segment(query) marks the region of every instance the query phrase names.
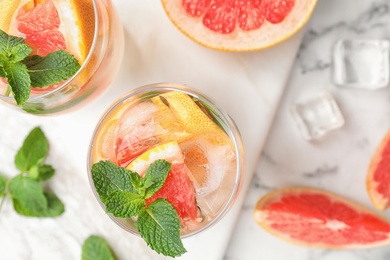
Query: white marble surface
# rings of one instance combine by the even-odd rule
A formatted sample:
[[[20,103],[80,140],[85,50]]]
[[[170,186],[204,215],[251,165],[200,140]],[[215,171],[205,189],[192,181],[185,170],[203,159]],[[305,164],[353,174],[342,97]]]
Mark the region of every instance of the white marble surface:
[[[250,53],[228,53],[211,50],[194,43],[178,31],[170,22],[163,11],[159,0],[114,0],[125,29],[126,48],[122,65],[117,78],[110,88],[99,99],[87,106],[72,113],[58,116],[38,117],[20,113],[0,104],[0,171],[10,178],[18,173],[13,165],[14,155],[29,131],[35,126],[40,125],[48,137],[51,147],[48,160],[57,170],[56,176],[47,183],[47,188],[52,189],[64,202],[67,211],[61,216],[54,219],[38,219],[21,217],[15,213],[9,200],[7,200],[0,214],[0,259],[80,259],[82,242],[91,234],[99,234],[107,240],[120,259],[166,259],[150,250],[140,238],[130,235],[115,225],[104,213],[93,196],[87,179],[86,168],[86,155],[89,142],[94,126],[106,107],[120,95],[136,87],[151,83],[168,81],[187,84],[206,94],[227,111],[236,122],[242,134],[244,144],[247,155],[246,172],[242,191],[235,205],[222,221],[202,234],[184,240],[188,253],[179,259],[223,259],[232,232],[258,159],[274,115],[278,103],[286,83],[303,34],[298,34],[288,41],[266,51]]]
[[[366,171],[372,154],[381,139],[390,128],[390,87],[375,91],[356,90],[336,87],[332,82],[332,47],[338,39],[390,39],[390,0],[320,0],[313,16],[306,28],[306,32],[293,68],[293,72],[285,91],[259,161],[234,232],[224,259],[231,260],[271,259],[276,260],[364,260],[368,259],[383,260],[390,260],[390,247],[385,247],[367,250],[329,250],[309,249],[289,244],[270,235],[264,231],[254,222],[253,215],[254,206],[260,197],[273,189],[295,185],[316,187],[339,193],[374,210],[368,198],[365,186]],[[331,133],[318,141],[308,142],[303,139],[295,126],[289,110],[292,104],[308,93],[315,93],[326,90],[332,93],[339,104],[346,121],[344,127]],[[380,213],[390,218],[390,211]]]
[[[80,259],[81,245],[90,234],[99,234],[108,241],[120,259],[164,259],[148,249],[140,238],[131,236],[113,224],[100,208],[90,190],[86,174],[85,160],[88,143],[95,123],[102,112],[116,97],[137,86],[155,82],[168,81],[192,85],[211,97],[233,117],[241,130],[247,155],[247,173],[242,192],[235,206],[221,222],[203,234],[183,241],[190,252],[180,259],[243,260],[260,259],[321,260],[390,259],[390,248],[381,248],[369,250],[335,251],[308,249],[290,245],[268,234],[255,224],[252,216],[254,205],[261,196],[272,189],[293,185],[305,185],[327,189],[349,197],[372,209],[365,188],[365,173],[369,159],[381,137],[390,128],[390,100],[389,87],[373,92],[336,88],[331,80],[331,52],[334,42],[341,38],[390,38],[390,0],[321,0],[308,26],[297,59],[296,52],[301,40],[301,35],[271,49],[254,53],[222,53],[206,49],[192,42],[175,29],[164,15],[158,0],[131,1],[114,0],[125,27],[126,49],[121,69],[116,80],[105,94],[93,103],[73,113],[50,117],[37,117],[19,113],[0,104],[0,171],[10,177],[18,173],[13,166],[13,157],[29,130],[40,124],[52,144],[48,160],[57,170],[56,176],[46,185],[58,194],[65,204],[66,212],[61,217],[53,219],[38,219],[19,217],[8,200],[0,213],[0,259]],[[339,103],[346,119],[344,127],[315,142],[307,142],[300,135],[289,113],[290,106],[304,94],[325,90],[330,91]],[[288,77],[295,58],[292,75]],[[275,111],[276,117],[269,132]],[[276,109],[282,95],[280,106]]]

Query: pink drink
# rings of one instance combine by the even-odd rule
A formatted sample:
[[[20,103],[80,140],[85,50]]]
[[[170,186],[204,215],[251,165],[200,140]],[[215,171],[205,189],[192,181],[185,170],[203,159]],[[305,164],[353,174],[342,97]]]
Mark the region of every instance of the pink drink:
[[[93,137],[89,153],[89,176],[91,185],[100,204],[104,207],[99,198],[91,178],[91,168],[93,164],[103,160],[109,160],[118,165],[134,171],[143,176],[149,165],[159,158],[172,163],[172,168],[163,187],[152,197],[147,200],[147,204],[158,198],[165,198],[171,203],[178,213],[181,221],[181,236],[187,236],[200,232],[218,221],[228,210],[235,200],[243,177],[244,153],[239,133],[231,119],[210,101],[196,92],[183,86],[166,83],[146,86],[135,90],[115,102],[106,112],[98,124]],[[133,219],[121,219],[110,216],[116,223],[129,232],[137,234]]]
[[[37,114],[47,114],[60,112],[87,103],[102,93],[112,81],[118,70],[121,62],[124,46],[123,29],[118,16],[110,0],[29,0],[13,1],[9,0],[10,4],[3,1],[0,5],[6,5],[4,12],[8,12],[0,23],[0,28],[10,35],[25,38],[26,42],[33,50],[32,55],[46,56],[47,54],[56,50],[65,50],[75,56],[81,67],[75,75],[67,80],[54,85],[41,88],[32,88],[29,100],[21,108],[27,112]],[[0,99],[13,106],[18,108],[12,94],[7,87],[5,80],[0,80]]]

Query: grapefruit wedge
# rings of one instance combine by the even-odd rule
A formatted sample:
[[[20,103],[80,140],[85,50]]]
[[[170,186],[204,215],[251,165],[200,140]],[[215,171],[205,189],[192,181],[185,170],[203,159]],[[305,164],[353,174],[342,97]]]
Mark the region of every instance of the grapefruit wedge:
[[[163,198],[170,202],[177,212],[183,225],[189,222],[194,222],[198,219],[199,214],[195,198],[195,191],[189,176],[188,169],[184,163],[184,157],[180,148],[176,141],[172,141],[155,147],[147,151],[138,157],[127,166],[127,169],[138,173],[139,175],[144,176],[148,167],[156,160],[162,159],[172,163],[172,167],[163,185],[153,196],[146,200],[146,205],[148,205],[159,198]]]
[[[287,188],[274,191],[267,194],[259,200],[256,206],[254,216],[257,223],[267,231],[280,238],[296,244],[310,247],[339,249],[366,248],[385,245],[389,245],[390,241],[390,223],[385,219],[381,217],[361,206],[340,196],[324,191],[311,188]]]
[[[366,183],[369,196],[374,206],[380,210],[384,210],[388,208],[390,204],[390,132],[389,130],[379,145],[376,150],[371,160],[368,171],[367,175],[367,179]]]
[[[243,0],[239,1],[233,0],[161,0],[166,13],[175,26],[191,39],[201,44],[210,48],[227,51],[252,51],[267,48],[285,40],[297,32],[307,22],[311,15],[318,0]]]

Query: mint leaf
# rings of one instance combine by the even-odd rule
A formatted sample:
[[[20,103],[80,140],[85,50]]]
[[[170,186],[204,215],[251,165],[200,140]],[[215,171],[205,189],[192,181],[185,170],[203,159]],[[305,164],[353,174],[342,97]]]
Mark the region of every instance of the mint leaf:
[[[136,174],[124,168],[118,166],[108,161],[101,161],[92,165],[92,177],[96,190],[100,197],[103,203],[105,203],[110,194],[116,191],[124,191],[136,193],[131,181],[131,174]]]
[[[57,50],[57,51],[50,53],[45,57],[35,56],[28,57],[22,62],[27,66],[31,81],[31,87],[42,87],[54,84],[61,81],[65,80],[74,75],[80,68],[80,66],[77,59],[72,55],[63,50]]]
[[[6,188],[8,180],[5,176],[0,175],[0,197],[4,197],[6,194]]]
[[[42,189],[41,184],[37,181],[25,176],[19,175],[11,180],[9,188],[14,207],[17,213],[26,216],[41,216],[42,212],[46,210],[48,203]]]
[[[4,69],[3,68],[1,64],[1,61],[0,63],[0,78],[6,78],[6,74]]]
[[[25,59],[32,51],[32,49],[26,44],[20,44],[11,48],[10,53],[9,61],[12,63],[14,63],[19,62]]]
[[[30,132],[24,141],[22,146],[17,153],[15,157],[15,164],[17,168],[23,172],[28,172],[32,167],[37,165],[41,163],[46,157],[48,153],[49,147],[49,143],[40,127],[36,127]]]
[[[147,170],[145,176],[145,186],[146,190],[145,199],[147,199],[153,196],[163,185],[167,177],[168,173],[171,169],[171,163],[168,162],[164,160],[157,160],[151,164]]]
[[[92,235],[86,239],[82,247],[82,260],[114,260],[116,259],[114,255],[106,241],[102,238],[98,236],[94,235]]]
[[[161,253],[167,256],[175,257],[184,254],[186,251],[180,238],[180,220],[176,211],[170,203],[164,199],[157,199],[146,208],[141,211],[135,224],[142,237],[150,247],[158,253]]]
[[[17,63],[12,63],[8,62],[3,64],[3,69],[5,73],[5,77],[8,83],[11,88],[14,98],[19,106],[23,105],[28,99],[30,94],[30,87],[31,83],[29,74],[28,73],[26,65],[19,62]]]
[[[0,54],[6,55],[6,54],[10,53],[12,48],[21,44],[24,44],[25,42],[24,38],[17,37],[13,36],[10,36],[2,30],[0,28]]]
[[[128,218],[132,217],[137,216],[140,211],[144,208],[146,202],[144,198],[140,195],[135,193],[120,191],[115,191],[111,193],[105,204],[107,213],[111,213],[114,216],[120,218]]]
[[[58,197],[54,194],[50,192],[44,192],[44,196],[46,197],[47,203],[47,208],[39,214],[37,215],[40,217],[55,217],[60,215],[65,212],[64,205]]]
[[[38,179],[42,181],[45,181],[49,179],[55,174],[55,170],[51,165],[43,164],[38,167]]]

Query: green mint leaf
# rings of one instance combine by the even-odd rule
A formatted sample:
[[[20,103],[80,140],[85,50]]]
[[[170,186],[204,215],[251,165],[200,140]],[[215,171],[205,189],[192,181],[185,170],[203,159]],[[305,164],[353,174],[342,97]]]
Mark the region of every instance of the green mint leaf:
[[[37,215],[40,217],[56,217],[64,213],[65,209],[64,210],[64,205],[58,197],[54,194],[50,192],[44,192],[44,196],[46,197],[47,203],[47,208],[39,214]]]
[[[78,61],[74,56],[63,50],[58,50],[51,53],[44,57],[36,56],[27,57],[23,62],[27,67],[31,80],[31,87],[42,87],[54,84],[61,81],[65,80],[74,75],[80,68]]]
[[[146,190],[145,199],[147,199],[153,196],[163,185],[167,177],[168,173],[171,169],[171,163],[168,162],[164,160],[157,160],[151,164],[147,170],[145,176],[145,186]]]
[[[55,170],[52,166],[47,164],[43,164],[38,167],[38,179],[42,181],[45,181],[49,179],[55,174]]]
[[[25,59],[32,51],[32,49],[26,44],[19,44],[19,45],[12,47],[10,51],[11,55],[11,56],[9,59],[10,62],[13,63],[19,62]]]
[[[30,90],[31,82],[26,65],[19,62],[15,63],[7,62],[3,64],[3,69],[5,73],[5,77],[8,83],[11,88],[14,98],[19,106],[22,106],[28,99],[30,94]]]
[[[26,216],[39,216],[47,209],[48,203],[42,189],[41,184],[37,181],[25,176],[19,175],[11,180],[9,188],[14,207],[17,213]]]
[[[131,174],[132,172],[124,168],[118,166],[108,161],[101,161],[92,165],[92,177],[96,190],[98,194],[103,203],[105,203],[110,194],[116,191],[124,191],[136,193],[131,181]]]
[[[141,210],[145,207],[146,202],[144,198],[140,195],[135,193],[120,191],[115,191],[111,193],[105,204],[106,206],[106,212],[111,214],[116,217],[121,218],[128,218],[133,217],[138,215]]]
[[[21,44],[24,44],[25,42],[24,38],[17,37],[13,36],[10,36],[2,30],[0,28],[0,54],[6,55],[10,53],[12,48]]]
[[[24,141],[22,146],[17,153],[15,157],[15,164],[17,168],[23,172],[28,172],[32,167],[37,165],[41,163],[46,157],[48,153],[49,147],[49,143],[40,127],[36,127],[30,132]]]
[[[82,260],[114,260],[116,259],[112,251],[106,241],[102,238],[98,236],[94,235],[92,235],[86,239],[82,247]]]
[[[135,224],[141,236],[151,248],[157,252],[167,256],[175,257],[184,254],[186,251],[180,238],[180,220],[176,211],[170,203],[164,199],[157,199],[146,208],[141,211]]]
[[[0,175],[0,197],[4,197],[6,194],[6,188],[8,180],[5,176]]]
[[[0,78],[6,78],[6,74],[4,69],[2,65],[1,64],[0,62]]]

